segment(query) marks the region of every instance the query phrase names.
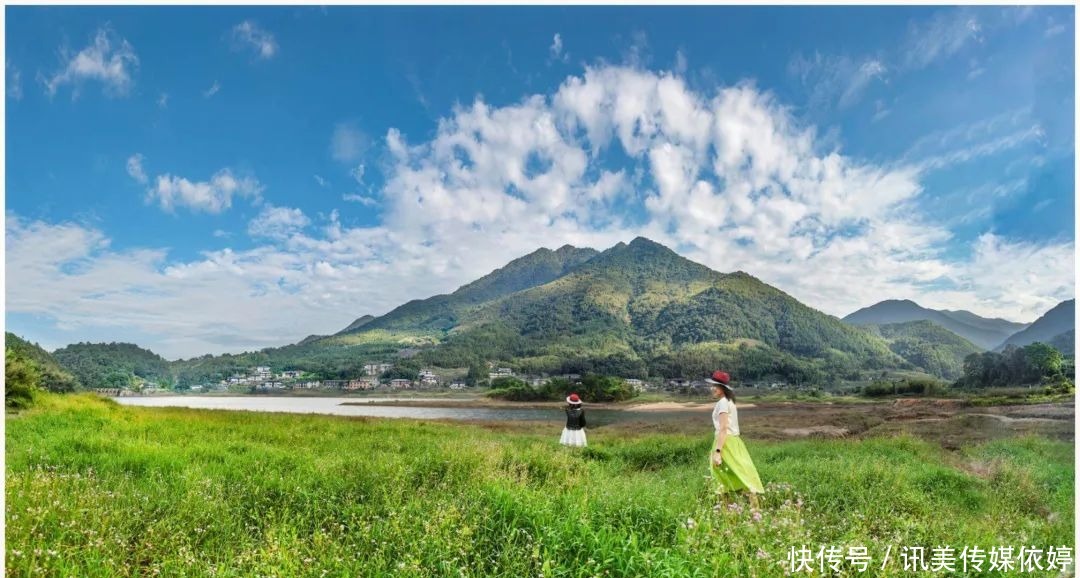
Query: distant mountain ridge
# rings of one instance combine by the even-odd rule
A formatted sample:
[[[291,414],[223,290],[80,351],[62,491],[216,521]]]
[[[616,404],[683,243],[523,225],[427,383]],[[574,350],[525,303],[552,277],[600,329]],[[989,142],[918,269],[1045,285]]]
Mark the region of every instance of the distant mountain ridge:
[[[962,375],[964,359],[969,355],[981,351],[977,346],[953,332],[931,321],[920,320],[901,323],[866,326],[876,331],[889,343],[890,349],[917,367],[931,374],[955,380]]]
[[[695,374],[716,363],[745,363],[735,360],[753,356],[761,366],[743,373],[853,371],[863,367],[897,367],[909,365],[880,339],[804,305],[783,292],[743,272],[721,273],[682,257],[662,244],[640,237],[601,252],[569,246],[535,251],[452,293],[409,302],[381,317],[349,326],[354,329],[312,344],[331,347],[372,342],[382,335],[421,335],[437,344],[422,358],[441,366],[465,366],[480,358],[518,360],[521,366],[538,373],[572,370],[640,374],[664,370],[674,374]],[[684,369],[690,357],[703,366],[690,371]]]
[[[1073,341],[1063,334],[1075,331],[1075,298],[1060,303],[1048,311],[1028,327],[1010,336],[1001,343],[997,349],[1002,349],[1009,345],[1024,346],[1036,342],[1050,343],[1056,341],[1060,344],[1064,341]]]
[[[1001,319],[984,318],[967,311],[936,310],[925,308],[910,300],[887,300],[859,310],[844,317],[843,321],[853,325],[877,325],[901,323],[916,321],[930,321],[964,338],[984,350],[992,350],[1015,333],[1026,328],[1028,324],[1013,322]]]
[[[363,315],[332,336],[311,335],[296,344],[239,354],[209,355],[168,363],[153,353],[128,344],[76,344],[56,351],[56,358],[90,388],[145,381],[174,383],[179,387],[216,382],[260,364],[278,370],[300,370],[316,379],[351,380],[363,374],[365,363],[392,362],[403,376],[414,375],[422,368],[444,369],[486,377],[489,362],[527,375],[589,373],[630,377],[696,377],[722,366],[743,383],[780,381],[794,384],[827,385],[849,380],[863,380],[889,370],[919,370],[952,380],[966,356],[982,348],[947,327],[954,324],[979,334],[1027,325],[980,317],[965,311],[933,311],[909,301],[888,301],[857,312],[844,319],[907,319],[903,321],[851,324],[814,309],[745,272],[722,273],[685,258],[660,244],[642,237],[599,251],[565,245],[556,250],[539,249],[447,294],[413,300],[381,316]],[[1066,334],[1056,335],[1054,345],[1065,343]]]

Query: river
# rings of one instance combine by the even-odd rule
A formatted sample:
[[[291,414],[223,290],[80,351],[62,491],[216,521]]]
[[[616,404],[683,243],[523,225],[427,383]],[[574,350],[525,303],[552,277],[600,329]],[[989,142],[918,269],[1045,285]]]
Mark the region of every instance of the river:
[[[394,418],[517,421],[521,420],[538,421],[557,421],[564,418],[560,408],[495,408],[473,407],[428,407],[385,405],[397,401],[406,401],[410,403],[445,402],[445,399],[401,398],[374,398],[370,399],[333,397],[238,396],[234,397],[214,396],[184,396],[117,397],[112,399],[123,405],[147,407],[181,407],[201,409],[232,410]],[[600,422],[610,422],[615,415],[624,412],[608,410],[594,410],[588,414],[600,418]]]

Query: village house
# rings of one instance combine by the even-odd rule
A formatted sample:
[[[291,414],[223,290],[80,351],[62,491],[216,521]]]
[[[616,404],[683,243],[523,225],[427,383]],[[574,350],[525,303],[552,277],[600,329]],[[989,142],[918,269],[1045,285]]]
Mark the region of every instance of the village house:
[[[511,377],[514,375],[512,370],[509,368],[497,368],[492,371],[489,375],[489,380],[494,380],[500,378],[507,377]]]
[[[449,385],[450,390],[463,390],[467,387],[465,383],[463,382],[454,382]]]
[[[437,376],[434,372],[424,369],[419,372],[419,380],[421,385],[426,386],[439,386],[439,381]]]
[[[296,370],[285,370],[287,371],[282,371],[279,377],[282,379],[296,379],[300,378],[303,372]]]
[[[378,376],[393,369],[393,364],[387,363],[371,363],[364,365],[364,371],[366,376]]]
[[[411,380],[403,379],[394,379],[390,380],[389,384],[392,389],[407,389],[411,388],[412,384]]]
[[[641,379],[636,379],[630,378],[632,379],[624,379],[625,383],[636,391],[643,391],[645,388],[644,383]]]
[[[322,387],[326,389],[345,389],[348,384],[348,380],[322,380]]]
[[[379,383],[377,378],[369,377],[350,380],[346,388],[348,391],[365,390],[370,390],[378,387]]]

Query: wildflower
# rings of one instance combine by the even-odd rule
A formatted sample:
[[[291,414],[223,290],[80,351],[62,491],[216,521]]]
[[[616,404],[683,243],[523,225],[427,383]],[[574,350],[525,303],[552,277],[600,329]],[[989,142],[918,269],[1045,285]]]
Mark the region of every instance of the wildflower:
[[[694,529],[696,526],[696,522],[691,518],[687,518],[686,522],[684,523],[684,527],[690,530]]]
[[[762,517],[762,513],[758,511],[754,511],[752,515],[753,522],[757,522],[761,521]]]
[[[768,555],[764,550],[759,548],[756,553],[756,557],[759,559],[763,559],[768,557]]]

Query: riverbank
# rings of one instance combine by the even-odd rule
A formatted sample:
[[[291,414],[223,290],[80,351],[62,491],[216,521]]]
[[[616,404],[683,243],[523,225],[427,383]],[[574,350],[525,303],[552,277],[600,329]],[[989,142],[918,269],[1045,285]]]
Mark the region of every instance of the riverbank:
[[[740,402],[740,420],[746,432],[761,440],[783,440],[805,438],[856,438],[907,434],[951,448],[1004,438],[1039,435],[1072,443],[1075,432],[1075,405],[1071,403],[981,406],[964,400],[907,398],[852,404],[818,400],[810,402],[770,401],[759,398],[752,402]],[[476,398],[468,399],[372,397],[367,399],[323,397],[228,396],[117,397],[116,403],[135,406],[337,415],[341,416],[478,422],[486,428],[534,434],[561,425],[563,404],[556,402],[512,402]],[[711,401],[587,404],[590,430],[605,429],[626,436],[663,433],[702,436],[711,431]]]
[[[572,451],[557,445],[558,422],[505,430],[495,425],[120,406],[91,396],[44,396],[38,408],[9,416],[7,424],[7,571],[9,575],[108,576],[381,576],[783,576],[789,547],[865,546],[878,565],[888,547],[893,557],[879,576],[904,576],[896,552],[905,545],[1048,547],[1073,544],[1073,444],[1034,435],[950,448],[906,434],[860,438],[771,441],[756,436],[763,423],[744,425],[746,443],[768,488],[756,512],[743,500],[719,507],[706,486],[704,463],[712,436],[637,430],[630,436],[620,423],[590,431],[588,449]]]

